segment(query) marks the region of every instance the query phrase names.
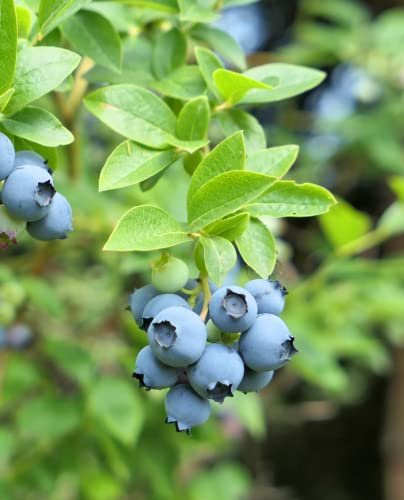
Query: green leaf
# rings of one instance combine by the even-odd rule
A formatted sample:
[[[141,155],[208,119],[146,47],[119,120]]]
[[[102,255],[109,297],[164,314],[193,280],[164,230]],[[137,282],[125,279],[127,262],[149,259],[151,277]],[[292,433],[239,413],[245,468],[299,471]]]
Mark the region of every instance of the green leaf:
[[[123,84],[99,88],[87,96],[84,101],[87,108],[105,124],[123,136],[150,147],[163,148],[171,144],[170,139],[175,133],[176,125],[176,117],[165,102],[149,90],[130,84]]]
[[[178,9],[176,0],[118,0],[119,2],[141,8],[155,11],[160,13],[169,14],[174,14],[178,13]]]
[[[390,236],[396,235],[404,232],[404,203],[395,202],[387,208],[379,220],[378,225],[378,229],[382,229],[384,231]]]
[[[13,81],[16,63],[17,43],[17,21],[14,3],[14,0],[0,0],[0,95],[9,89]]]
[[[355,209],[349,204],[343,200],[338,200],[338,203],[330,208],[328,212],[320,216],[319,221],[324,232],[327,238],[335,248],[337,248],[362,236],[370,230],[371,226],[371,220],[368,215]]]
[[[16,7],[18,37],[21,38],[27,39],[31,29],[32,21],[32,16],[31,11],[27,8],[18,4]]]
[[[251,90],[242,100],[243,103],[264,103],[277,101],[292,97],[307,91],[320,84],[326,76],[324,72],[302,66],[279,63],[271,63],[247,70],[244,74],[249,77],[264,82],[271,82],[274,78],[279,80],[279,84],[272,90],[258,90],[260,89]]]
[[[180,9],[180,20],[182,21],[200,23],[208,23],[218,18],[218,14],[214,11],[202,5],[199,0],[178,0],[178,4]]]
[[[120,188],[140,183],[140,182],[153,176],[165,168],[175,160],[176,156],[174,150],[159,151],[145,148],[131,141],[125,141],[116,147],[107,160],[100,174],[99,183],[99,190],[103,191]]]
[[[275,240],[271,232],[262,222],[257,219],[251,219],[247,228],[241,236],[236,240],[236,244],[241,256],[246,264],[256,272],[261,278],[267,278],[272,272],[276,263],[276,255]]]
[[[120,38],[113,25],[105,18],[96,12],[88,11],[80,11],[63,23],[61,27],[63,33],[73,46],[81,55],[89,57],[98,64],[114,70],[119,70],[122,62],[121,45]]]
[[[220,94],[217,89],[213,78],[213,73],[217,70],[223,68],[223,65],[219,58],[211,51],[208,49],[200,47],[195,47],[195,56],[202,76],[205,81],[208,88],[213,94],[216,98],[220,99]]]
[[[210,238],[201,236],[200,241],[204,251],[204,260],[207,272],[210,277],[217,285],[221,285],[229,271],[235,266],[237,259],[237,254],[231,242],[226,239],[219,236],[215,236]]]
[[[2,112],[9,102],[15,91],[13,88],[10,88],[2,94],[0,96],[0,113],[2,113]]]
[[[308,183],[301,184],[297,184],[293,181],[277,181],[261,197],[248,207],[249,215],[256,216],[289,217],[307,217],[321,214],[327,212],[331,206],[337,202],[330,192],[320,186]]]
[[[245,231],[250,220],[249,213],[243,212],[224,219],[219,220],[211,224],[204,228],[204,232],[210,235],[216,235],[225,238],[230,241],[233,241],[240,237]]]
[[[205,139],[207,136],[210,119],[210,109],[209,102],[206,96],[201,96],[187,102],[182,108],[178,116],[176,129],[177,135],[180,139],[189,140],[194,140]]]
[[[163,210],[157,207],[149,205],[142,205],[129,210],[118,222],[118,223],[104,247],[104,250],[115,251],[149,251],[174,246],[187,241],[191,240],[190,236],[176,220]]]
[[[186,37],[176,28],[174,28],[169,31],[162,33],[156,40],[153,47],[152,64],[154,73],[159,80],[167,76],[179,67],[184,65],[186,61],[187,46]]]
[[[211,179],[225,172],[233,170],[243,170],[245,163],[245,150],[242,132],[238,131],[233,136],[229,137],[216,146],[200,163],[194,173],[189,187],[187,200],[189,207],[195,195],[199,189]]]
[[[9,117],[3,119],[2,123],[5,129],[14,135],[45,146],[54,147],[69,144],[74,141],[74,137],[61,123],[53,114],[44,109],[31,106],[29,106]]]
[[[295,162],[299,151],[299,146],[295,145],[287,145],[285,146],[275,147],[253,152],[247,156],[246,163],[246,169],[249,170],[280,178],[284,176]]]
[[[38,24],[40,32],[44,36],[51,32],[56,27],[61,23],[73,15],[83,7],[91,2],[93,0],[41,0],[40,3],[38,17]]]
[[[230,135],[241,129],[244,133],[244,140],[247,154],[266,147],[266,138],[264,130],[256,118],[247,112],[237,109],[230,109],[232,110],[227,110],[217,113],[216,117],[226,135]]]
[[[4,112],[5,114],[10,115],[20,110],[28,104],[58,87],[72,72],[76,68],[80,61],[80,57],[76,54],[70,51],[64,49],[52,47],[29,47],[22,50],[18,53],[16,71],[13,88],[14,86],[15,92]]]
[[[188,211],[188,217],[191,231],[197,231],[205,227],[215,221],[238,210],[260,196],[273,183],[275,179],[264,175],[238,170],[234,170],[222,174],[215,177],[205,184],[197,191],[190,204]]]
[[[196,40],[206,43],[210,48],[224,57],[224,58],[243,71],[246,67],[246,62],[244,53],[236,41],[229,35],[223,31],[206,25],[198,25],[190,31],[190,35]]]
[[[250,90],[255,89],[273,90],[272,86],[260,81],[248,77],[242,74],[224,69],[217,69],[213,74],[214,83],[226,101],[233,105],[240,101]]]
[[[150,86],[160,93],[168,97],[181,100],[189,100],[206,93],[206,86],[198,66],[188,65],[187,66],[183,66],[175,70],[165,78],[151,83]]]
[[[389,185],[390,187],[401,202],[404,202],[404,177],[403,177],[396,176],[389,179]]]
[[[105,426],[110,433],[124,444],[128,446],[134,444],[143,426],[145,418],[145,412],[141,400],[131,385],[121,378],[109,376],[105,376],[94,383],[90,395],[90,410],[94,417]]]

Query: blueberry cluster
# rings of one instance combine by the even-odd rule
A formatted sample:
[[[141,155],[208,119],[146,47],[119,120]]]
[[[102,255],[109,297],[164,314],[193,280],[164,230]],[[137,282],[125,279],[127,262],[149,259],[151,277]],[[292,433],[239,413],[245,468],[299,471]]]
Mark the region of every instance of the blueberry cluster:
[[[15,152],[13,144],[6,135],[0,133],[0,182],[5,181],[0,196],[0,201],[5,207],[9,214],[15,218],[27,222],[27,232],[35,239],[42,240],[65,239],[68,232],[73,230],[72,223],[72,211],[69,203],[64,196],[56,192],[52,177],[52,172],[48,167],[46,160],[38,154],[32,151],[23,151]]]
[[[207,307],[200,285],[197,280],[189,280],[183,289],[174,293],[163,293],[153,284],[137,289],[130,297],[130,308],[138,327],[147,332],[148,345],[138,353],[133,375],[146,390],[170,388],[166,396],[165,404],[168,423],[175,423],[177,431],[189,431],[193,427],[204,423],[210,416],[210,400],[223,404],[225,397],[232,397],[236,389],[245,393],[260,391],[271,381],[274,371],[288,362],[296,351],[292,337],[285,323],[278,316],[284,308],[286,291],[278,281],[255,279],[243,286],[224,286],[218,289],[210,283],[211,296]],[[213,326],[222,342],[210,342],[211,338],[208,333],[208,326]]]

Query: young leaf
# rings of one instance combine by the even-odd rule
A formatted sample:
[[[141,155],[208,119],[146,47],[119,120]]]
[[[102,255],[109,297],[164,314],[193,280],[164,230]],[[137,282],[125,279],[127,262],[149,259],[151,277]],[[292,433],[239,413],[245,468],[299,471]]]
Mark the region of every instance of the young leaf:
[[[223,65],[219,58],[211,51],[208,49],[200,47],[195,47],[195,56],[201,73],[205,81],[208,88],[213,94],[216,98],[220,99],[220,94],[217,89],[213,78],[213,73],[218,69],[223,68]]]
[[[38,17],[38,24],[40,33],[44,36],[51,32],[56,27],[61,23],[73,15],[83,7],[91,2],[93,0],[41,0],[40,3]]]
[[[68,144],[74,141],[74,137],[61,123],[54,115],[44,109],[31,106],[28,106],[11,116],[3,119],[2,124],[6,130],[14,135],[45,146],[54,147]]]
[[[172,150],[159,151],[145,148],[131,141],[125,141],[116,147],[107,160],[100,174],[99,183],[99,190],[103,191],[120,188],[139,183],[155,175],[164,169],[176,159],[176,153]]]
[[[122,3],[156,12],[156,13],[167,14],[178,14],[178,8],[176,0],[117,0]]]
[[[206,93],[206,87],[200,71],[198,67],[193,65],[188,65],[180,67],[172,72],[170,75],[158,81],[156,81],[150,84],[151,87],[160,93],[168,97],[181,100],[189,100]]]
[[[180,9],[180,20],[182,21],[200,23],[208,23],[218,18],[219,16],[215,11],[207,7],[200,5],[201,2],[197,0],[178,0],[178,4]]]
[[[186,60],[187,45],[185,36],[176,28],[174,28],[169,31],[164,32],[158,37],[153,46],[152,63],[154,73],[159,80],[167,76],[179,67],[185,64]]]
[[[64,49],[52,47],[29,47],[21,50],[18,54],[14,84],[15,92],[6,108],[4,112],[7,115],[11,115],[50,91],[58,87],[72,72],[76,68],[80,61],[80,57],[76,54],[70,51]]]
[[[176,122],[176,117],[166,103],[153,93],[143,88],[129,84],[124,84],[100,88],[87,95],[84,101],[87,108],[104,123],[112,129],[126,137],[150,147],[163,148],[170,144],[170,136],[175,134]]]
[[[0,96],[0,113],[2,113],[4,109],[7,105],[9,102],[15,91],[13,88],[10,88],[2,94]]]
[[[205,237],[199,238],[204,251],[204,258],[205,266],[209,276],[217,285],[221,284],[228,273],[235,265],[237,260],[237,255],[232,243],[226,239],[219,236],[216,236],[211,238]]]
[[[277,181],[274,185],[269,188],[264,194],[253,203],[248,206],[248,212],[253,216],[290,217],[307,217],[321,214],[327,212],[331,206],[336,203],[335,198],[323,187],[308,183],[301,184],[297,184],[293,181]]]
[[[186,103],[181,110],[178,116],[176,129],[178,138],[186,140],[197,140],[206,138],[210,119],[210,108],[208,99],[204,96],[200,96]]]
[[[252,89],[258,89],[273,90],[272,86],[260,81],[248,77],[242,74],[224,69],[217,69],[213,74],[213,78],[216,86],[225,100],[230,104],[234,105],[238,102]]]
[[[222,174],[215,177],[201,187],[196,193],[189,206],[188,213],[188,217],[191,231],[197,231],[207,226],[213,222],[230,214],[238,210],[260,196],[273,183],[275,179],[264,175],[240,170],[234,170]]]
[[[31,11],[27,8],[18,4],[16,7],[17,23],[18,33],[18,37],[27,39],[31,29],[32,21],[32,16]]]
[[[230,241],[234,241],[242,235],[246,229],[250,220],[249,213],[244,212],[219,220],[211,224],[204,228],[204,232],[210,235],[216,235],[226,239]]]
[[[239,131],[216,146],[199,164],[192,177],[188,192],[188,208],[198,190],[211,179],[227,171],[234,170],[243,170],[245,163],[245,150],[242,132]]]
[[[206,43],[211,49],[219,53],[227,60],[243,71],[246,67],[246,62],[244,53],[236,41],[229,35],[223,31],[212,27],[200,24],[198,25],[190,31],[190,35],[196,40]]]
[[[279,80],[279,84],[272,90],[266,90],[252,89],[242,100],[243,103],[263,103],[279,101],[300,94],[309,90],[321,83],[326,76],[324,72],[302,66],[279,63],[272,63],[248,69],[244,74],[249,77],[264,82],[271,82],[274,78]]]
[[[245,263],[263,278],[267,278],[272,272],[276,263],[276,255],[275,240],[272,234],[266,226],[262,222],[257,219],[251,219],[246,231],[236,240],[236,245]]]
[[[77,51],[82,55],[93,59],[96,63],[116,71],[120,70],[122,57],[121,52],[121,44],[119,36],[112,24],[105,18],[96,12],[82,10],[64,22],[61,27],[63,33]]]
[[[148,251],[171,247],[191,240],[190,236],[176,220],[163,210],[157,207],[149,205],[142,205],[131,209],[120,219],[104,247],[104,250],[113,251]]]
[[[15,70],[17,47],[17,22],[15,8],[13,0],[1,0],[0,3],[0,94],[3,94],[12,85]]]
[[[244,141],[247,154],[266,147],[266,140],[265,131],[256,118],[249,113],[238,109],[231,109],[217,113],[216,117],[223,130],[226,135],[230,135],[241,129],[244,134]]]
[[[285,175],[294,163],[298,155],[299,149],[298,145],[285,145],[287,146],[274,147],[262,150],[254,151],[249,155],[247,155],[246,164],[246,169],[249,170],[280,178]]]

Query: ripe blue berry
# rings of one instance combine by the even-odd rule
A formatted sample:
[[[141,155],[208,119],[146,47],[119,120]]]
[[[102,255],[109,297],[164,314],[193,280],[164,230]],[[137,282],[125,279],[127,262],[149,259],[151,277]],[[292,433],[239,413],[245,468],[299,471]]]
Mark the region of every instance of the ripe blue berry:
[[[156,315],[165,309],[169,307],[184,307],[188,309],[192,309],[191,308],[187,301],[178,295],[170,293],[159,295],[153,298],[147,303],[145,307],[142,315],[144,328],[147,329]]]
[[[228,346],[221,344],[208,344],[205,349],[200,359],[194,365],[187,367],[187,373],[189,382],[194,390],[202,397],[222,403],[226,397],[232,397],[234,392],[240,384],[244,374],[244,365],[242,360],[236,350]]]
[[[243,379],[239,385],[237,390],[246,393],[253,392],[257,392],[261,390],[270,383],[273,377],[274,371],[267,371],[257,372],[250,369],[246,367]]]
[[[209,401],[198,396],[188,384],[180,384],[171,388],[166,396],[165,405],[167,418],[165,423],[175,423],[178,432],[185,431],[188,433],[192,427],[205,423],[208,419],[210,415],[211,409]]]
[[[221,331],[229,333],[235,333],[247,330],[253,323],[257,316],[257,305],[255,299],[249,292],[242,288],[237,286],[230,286],[228,287],[223,287],[216,291],[211,298],[209,306],[209,311],[210,317],[214,323]]]
[[[207,338],[207,331],[204,323],[199,316],[192,311],[183,307],[171,307],[162,311],[155,317],[150,326],[147,333],[149,343],[155,356],[162,362],[170,366],[177,367],[185,367],[197,361],[203,353]]]
[[[245,332],[241,336],[239,340],[239,352],[245,363],[249,368],[257,372],[275,370],[279,368],[290,360],[293,354],[297,352],[293,344],[294,339],[291,335],[286,325],[278,316],[271,314],[263,314],[258,316],[253,325]]]
[[[179,374],[178,370],[163,364],[154,356],[150,347],[151,346],[146,346],[138,353],[133,377],[138,379],[141,387],[145,387],[147,389],[162,389],[170,387],[176,384],[178,380]]]
[[[44,169],[50,173],[52,173],[48,167],[46,160],[39,154],[33,151],[27,150],[22,150],[24,151],[19,151],[15,153],[14,168],[22,166],[26,166],[30,165],[39,167]]]
[[[33,341],[33,336],[31,328],[27,325],[21,323],[17,323],[8,328],[6,332],[7,336],[7,342],[8,346],[12,348],[17,350],[24,349],[30,346]]]
[[[49,212],[55,192],[52,178],[49,173],[40,167],[32,166],[22,166],[13,170],[7,179],[3,187],[2,194],[2,201],[9,213],[18,219],[31,222],[39,220],[46,216]]]
[[[12,143],[8,137],[2,133],[0,133],[0,181],[6,179],[14,168],[15,152],[14,147]]]
[[[27,231],[34,239],[45,241],[59,239],[67,239],[67,232],[68,232],[73,230],[72,219],[72,210],[70,205],[66,198],[59,193],[55,193],[54,197],[48,213],[45,217],[37,221],[27,223]]]
[[[245,289],[251,293],[257,302],[258,310],[258,314],[266,313],[279,315],[282,311],[285,305],[285,297],[288,293],[286,289],[277,281],[261,279],[257,279],[249,282],[245,285]]]
[[[143,312],[146,305],[150,300],[157,296],[160,292],[152,285],[147,285],[138,289],[135,289],[133,293],[129,295],[129,306],[136,323],[140,328],[143,326]]]
[[[184,287],[189,278],[189,270],[187,265],[180,259],[170,256],[164,255],[159,262],[154,265],[152,271],[152,283],[160,292],[173,293]]]

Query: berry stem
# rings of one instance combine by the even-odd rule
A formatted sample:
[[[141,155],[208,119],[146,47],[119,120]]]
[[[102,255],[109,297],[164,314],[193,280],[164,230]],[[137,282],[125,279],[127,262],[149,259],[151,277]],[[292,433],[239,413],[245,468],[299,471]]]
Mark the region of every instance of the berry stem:
[[[209,276],[205,275],[200,277],[204,299],[202,310],[200,314],[201,320],[205,321],[207,316],[209,303],[211,298],[211,293],[209,285],[208,277]]]

